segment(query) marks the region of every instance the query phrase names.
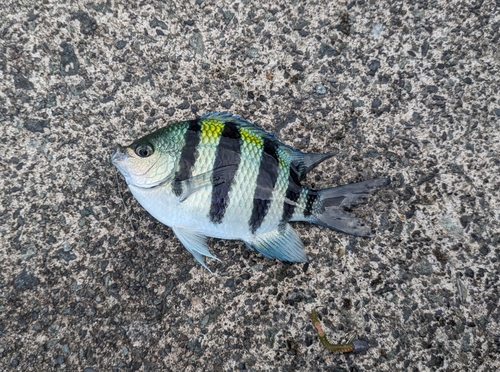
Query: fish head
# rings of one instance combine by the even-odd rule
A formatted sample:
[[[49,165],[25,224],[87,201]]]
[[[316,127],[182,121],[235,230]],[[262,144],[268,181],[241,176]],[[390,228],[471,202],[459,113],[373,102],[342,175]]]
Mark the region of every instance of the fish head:
[[[175,151],[169,151],[159,139],[153,136],[146,136],[125,147],[118,145],[115,149],[111,156],[111,161],[125,178],[128,185],[131,185],[142,188],[151,188],[173,179],[176,160]]]

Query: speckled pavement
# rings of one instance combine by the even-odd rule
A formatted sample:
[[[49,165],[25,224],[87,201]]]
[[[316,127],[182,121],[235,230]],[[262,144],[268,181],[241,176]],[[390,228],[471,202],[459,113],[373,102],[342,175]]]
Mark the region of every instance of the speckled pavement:
[[[500,366],[500,93],[500,2],[496,1],[270,1],[124,1],[6,1],[0,16],[0,371],[45,371],[494,371]],[[310,174],[305,183],[317,188],[388,176],[393,184],[354,210],[378,232],[374,239],[356,238],[308,224],[294,224],[305,243],[309,264],[287,264],[267,259],[234,241],[209,240],[209,247],[223,262],[207,261],[214,275],[204,270],[180,244],[169,228],[152,219],[130,195],[123,179],[110,163],[110,153],[117,143],[126,144],[144,134],[176,120],[193,118],[209,111],[230,111],[260,125],[287,144],[308,152],[332,152],[336,155]],[[369,342],[370,350],[356,354],[332,354],[321,347],[308,315],[315,308],[332,343],[357,338]]]

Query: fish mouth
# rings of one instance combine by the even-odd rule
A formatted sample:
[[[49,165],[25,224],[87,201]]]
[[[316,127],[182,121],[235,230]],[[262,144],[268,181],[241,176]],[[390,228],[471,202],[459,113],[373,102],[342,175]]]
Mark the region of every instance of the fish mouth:
[[[117,145],[111,155],[111,162],[115,165],[122,162],[127,158],[130,156],[125,152],[123,147],[121,145]]]
[[[120,171],[127,181],[127,183],[130,176],[130,175],[127,169],[124,165],[125,160],[130,156],[121,145],[117,145],[112,154],[111,155],[111,163]]]

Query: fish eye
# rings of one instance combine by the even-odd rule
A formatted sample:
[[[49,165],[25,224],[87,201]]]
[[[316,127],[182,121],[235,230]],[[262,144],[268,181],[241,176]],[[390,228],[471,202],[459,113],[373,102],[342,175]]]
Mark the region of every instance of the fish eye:
[[[148,157],[152,155],[154,151],[153,147],[149,144],[141,144],[136,147],[135,152],[139,157],[144,158]]]

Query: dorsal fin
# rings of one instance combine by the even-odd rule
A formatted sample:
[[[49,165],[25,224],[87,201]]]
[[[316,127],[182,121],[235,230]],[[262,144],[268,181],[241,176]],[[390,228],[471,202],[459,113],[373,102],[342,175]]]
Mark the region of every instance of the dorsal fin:
[[[299,176],[299,180],[302,180],[309,171],[325,160],[333,156],[333,154],[329,153],[320,154],[314,153],[304,153],[299,150],[295,150],[291,155],[292,161],[292,165],[294,165],[297,170]]]

